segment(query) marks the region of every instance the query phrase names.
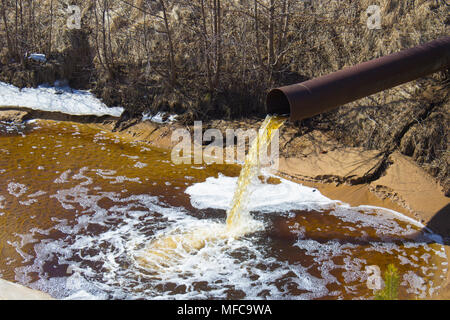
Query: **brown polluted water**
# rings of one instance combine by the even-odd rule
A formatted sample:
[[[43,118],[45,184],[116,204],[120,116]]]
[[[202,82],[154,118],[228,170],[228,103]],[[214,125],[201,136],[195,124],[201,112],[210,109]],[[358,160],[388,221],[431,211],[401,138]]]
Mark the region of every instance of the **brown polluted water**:
[[[0,123],[0,277],[48,292],[55,298],[132,299],[243,299],[372,299],[375,291],[368,287],[367,266],[379,266],[382,275],[390,263],[398,267],[400,278],[399,299],[430,298],[444,281],[447,271],[447,259],[443,246],[435,242],[436,237],[423,231],[419,224],[389,210],[371,207],[353,207],[322,197],[318,191],[280,178],[253,179],[249,186],[253,191],[246,207],[256,227],[234,237],[223,232],[242,167],[235,165],[174,165],[170,159],[170,152],[123,140],[114,134],[86,125],[67,122],[38,121],[21,126]]]
[[[261,170],[261,149],[267,149],[279,127],[285,122],[285,118],[274,116],[267,116],[263,122],[256,138],[251,145],[240,173],[230,206],[230,208],[227,212],[226,223],[218,224],[217,223],[205,224],[198,228],[191,228],[180,233],[180,230],[176,229],[152,241],[140,254],[138,260],[142,267],[161,272],[170,265],[177,264],[180,259],[186,254],[191,255],[195,252],[205,247],[208,243],[215,242],[226,239],[234,239],[239,238],[247,234],[262,230],[264,227],[262,223],[254,220],[249,213],[246,206],[250,201],[252,183],[258,176]]]

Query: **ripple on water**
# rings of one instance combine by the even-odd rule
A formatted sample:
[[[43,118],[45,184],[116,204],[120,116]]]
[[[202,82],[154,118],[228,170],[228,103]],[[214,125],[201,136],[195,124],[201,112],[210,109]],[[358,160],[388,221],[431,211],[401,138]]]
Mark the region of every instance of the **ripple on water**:
[[[13,135],[0,130],[0,182],[0,248],[5,256],[0,263],[0,275],[47,292],[58,298],[129,299],[202,298],[290,298],[303,299],[326,298],[372,298],[374,293],[367,288],[365,266],[378,265],[384,271],[388,263],[394,263],[401,272],[402,297],[428,297],[439,288],[446,271],[447,258],[442,246],[433,242],[427,234],[419,233],[420,225],[384,209],[368,207],[353,208],[325,197],[317,191],[283,179],[277,185],[262,183],[256,185],[249,208],[259,225],[242,237],[229,237],[224,230],[225,212],[231,200],[239,169],[231,166],[172,167],[167,154],[148,148],[119,141],[113,135],[81,125],[74,126],[39,122],[39,128],[27,131],[25,140],[20,132]],[[175,236],[174,253],[171,261],[148,261],[148,243],[169,236]],[[179,235],[198,235],[199,230],[205,234],[200,244],[190,249]],[[85,147],[75,149],[67,156],[66,151],[81,144]],[[106,155],[102,148],[107,148],[112,155]],[[41,139],[52,135],[59,139]],[[40,150],[32,155],[29,150]]]

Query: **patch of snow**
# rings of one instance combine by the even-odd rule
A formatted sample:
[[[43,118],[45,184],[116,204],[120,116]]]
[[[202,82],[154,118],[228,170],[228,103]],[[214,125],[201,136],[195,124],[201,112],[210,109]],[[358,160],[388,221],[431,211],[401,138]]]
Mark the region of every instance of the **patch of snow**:
[[[26,88],[20,89],[12,85],[0,81],[0,105],[5,106],[24,107],[32,109],[53,112],[60,112],[72,115],[92,115],[101,116],[108,115],[118,117],[121,115],[124,109],[120,107],[109,108],[91,93],[83,90],[75,90],[69,87],[51,87],[46,85],[42,85],[37,88]]]
[[[45,54],[33,53],[31,54],[30,54],[28,58],[39,62],[45,62],[47,61],[46,58]]]
[[[144,113],[143,116],[142,121],[144,121],[149,120],[153,122],[162,124],[165,123],[170,123],[174,121],[177,116],[178,115],[169,115],[168,117],[165,121],[163,120],[165,113],[161,112],[156,113],[158,114],[152,115],[149,113]]]

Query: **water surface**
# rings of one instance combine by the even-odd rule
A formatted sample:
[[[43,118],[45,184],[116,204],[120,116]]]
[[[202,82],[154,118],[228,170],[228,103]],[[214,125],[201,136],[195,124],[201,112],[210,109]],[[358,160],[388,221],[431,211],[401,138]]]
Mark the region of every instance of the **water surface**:
[[[447,271],[447,260],[443,246],[433,242],[432,237],[418,232],[422,227],[387,210],[367,207],[354,208],[321,196],[318,191],[281,179],[272,184],[262,183],[256,184],[249,208],[254,218],[262,223],[264,228],[236,239],[221,238],[206,242],[198,251],[180,253],[175,262],[159,268],[139,263],[139,256],[149,242],[177,229],[181,233],[198,228],[212,228],[225,224],[227,204],[232,196],[241,167],[233,165],[172,165],[169,152],[122,140],[113,134],[91,126],[65,122],[38,121],[21,127],[0,122],[0,277],[45,291],[58,298],[141,299],[189,298],[346,299],[371,299],[374,291],[367,288],[365,266],[377,265],[383,273],[389,263],[395,263],[401,275],[400,298],[428,298],[440,287]]]

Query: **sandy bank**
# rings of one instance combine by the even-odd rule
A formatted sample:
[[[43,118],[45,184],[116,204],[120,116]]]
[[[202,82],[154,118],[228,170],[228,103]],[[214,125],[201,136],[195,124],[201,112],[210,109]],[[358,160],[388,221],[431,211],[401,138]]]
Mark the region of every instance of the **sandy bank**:
[[[0,300],[49,300],[54,299],[49,295],[39,291],[30,289],[24,286],[14,283],[13,283],[0,279]]]

